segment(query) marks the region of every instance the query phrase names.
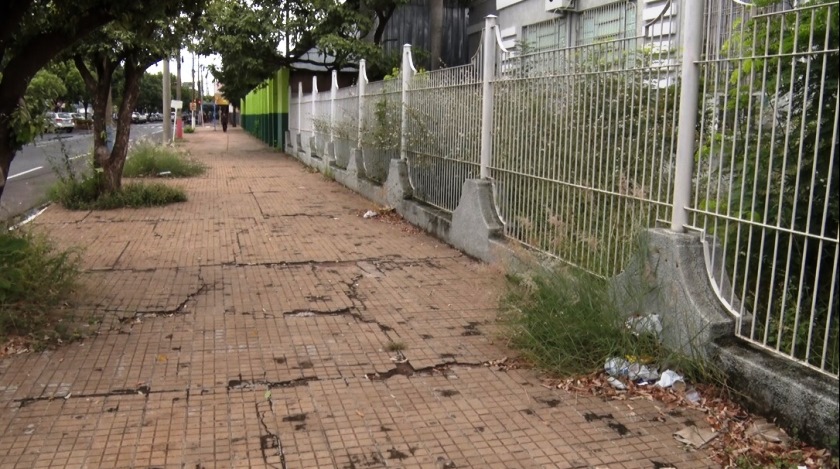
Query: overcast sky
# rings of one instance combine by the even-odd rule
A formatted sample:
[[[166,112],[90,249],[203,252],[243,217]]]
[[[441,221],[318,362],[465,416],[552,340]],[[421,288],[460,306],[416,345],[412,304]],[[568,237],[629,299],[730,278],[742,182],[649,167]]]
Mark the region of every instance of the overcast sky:
[[[200,64],[202,68],[202,72],[207,84],[213,83],[214,80],[207,67],[212,64],[221,67],[221,58],[217,55],[210,56],[196,56],[196,68]],[[181,51],[182,63],[182,82],[192,82],[193,54],[186,50]],[[163,60],[148,68],[147,72],[152,74],[162,72],[163,68]],[[176,68],[177,61],[175,57],[170,60],[170,71],[173,83],[175,82]],[[205,88],[208,92],[216,89],[205,85]],[[195,79],[198,80],[198,75]]]

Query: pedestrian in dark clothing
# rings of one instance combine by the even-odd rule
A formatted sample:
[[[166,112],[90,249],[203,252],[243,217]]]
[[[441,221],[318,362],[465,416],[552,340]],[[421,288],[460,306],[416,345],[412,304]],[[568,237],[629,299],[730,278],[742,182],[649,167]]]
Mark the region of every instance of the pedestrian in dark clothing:
[[[228,114],[226,113],[222,113],[221,117],[221,121],[223,132],[226,132],[228,124]]]

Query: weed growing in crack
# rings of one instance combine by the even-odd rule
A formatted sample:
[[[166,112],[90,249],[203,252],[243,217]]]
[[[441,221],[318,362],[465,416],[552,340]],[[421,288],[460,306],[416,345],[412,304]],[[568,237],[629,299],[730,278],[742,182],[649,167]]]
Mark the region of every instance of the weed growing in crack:
[[[399,352],[403,351],[407,348],[405,343],[401,341],[389,341],[385,346],[385,350],[389,352]]]
[[[11,336],[21,337],[28,345],[40,349],[54,343],[71,341],[80,337],[64,313],[66,301],[76,289],[79,273],[79,251],[74,249],[60,249],[45,236],[19,230],[9,231],[4,229],[0,234],[0,340],[5,340]]]

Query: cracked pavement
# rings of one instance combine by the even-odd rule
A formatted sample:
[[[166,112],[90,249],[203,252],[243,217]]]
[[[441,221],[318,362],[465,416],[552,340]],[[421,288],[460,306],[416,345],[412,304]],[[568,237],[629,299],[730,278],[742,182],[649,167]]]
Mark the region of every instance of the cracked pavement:
[[[189,202],[162,208],[71,213],[53,205],[32,224],[62,245],[84,247],[84,293],[77,312],[102,318],[88,339],[53,350],[0,359],[0,463],[1,467],[174,468],[360,468],[707,467],[714,465],[703,451],[685,451],[671,436],[684,425],[656,403],[610,401],[544,388],[534,370],[501,370],[492,363],[512,354],[500,338],[496,304],[505,283],[501,269],[474,261],[432,237],[362,216],[373,204],[232,127],[226,134],[202,128],[186,139],[190,153],[210,166],[206,176],[167,182],[187,189]]]

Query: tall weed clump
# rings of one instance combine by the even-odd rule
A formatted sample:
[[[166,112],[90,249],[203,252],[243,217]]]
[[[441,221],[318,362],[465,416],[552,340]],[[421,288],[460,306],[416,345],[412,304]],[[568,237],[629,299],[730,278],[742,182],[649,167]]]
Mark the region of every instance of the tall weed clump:
[[[55,309],[70,296],[76,287],[80,269],[80,257],[77,251],[60,249],[44,236],[20,231],[8,231],[4,229],[0,234],[0,340],[12,335],[23,336],[38,334],[58,318]]]
[[[123,175],[127,177],[155,177],[163,174],[170,177],[189,177],[201,175],[206,171],[206,166],[201,163],[187,158],[183,153],[171,148],[145,142],[137,145],[131,150],[125,164]]]
[[[620,312],[611,295],[608,280],[571,267],[557,269],[537,268],[527,273],[508,276],[508,289],[502,300],[503,321],[509,343],[536,366],[553,375],[560,377],[584,375],[603,369],[606,361],[611,358],[619,358],[655,367],[661,371],[667,368],[675,369],[694,382],[719,382],[721,375],[701,358],[688,356],[671,351],[664,347],[655,333],[640,331],[627,325],[627,317]]]

